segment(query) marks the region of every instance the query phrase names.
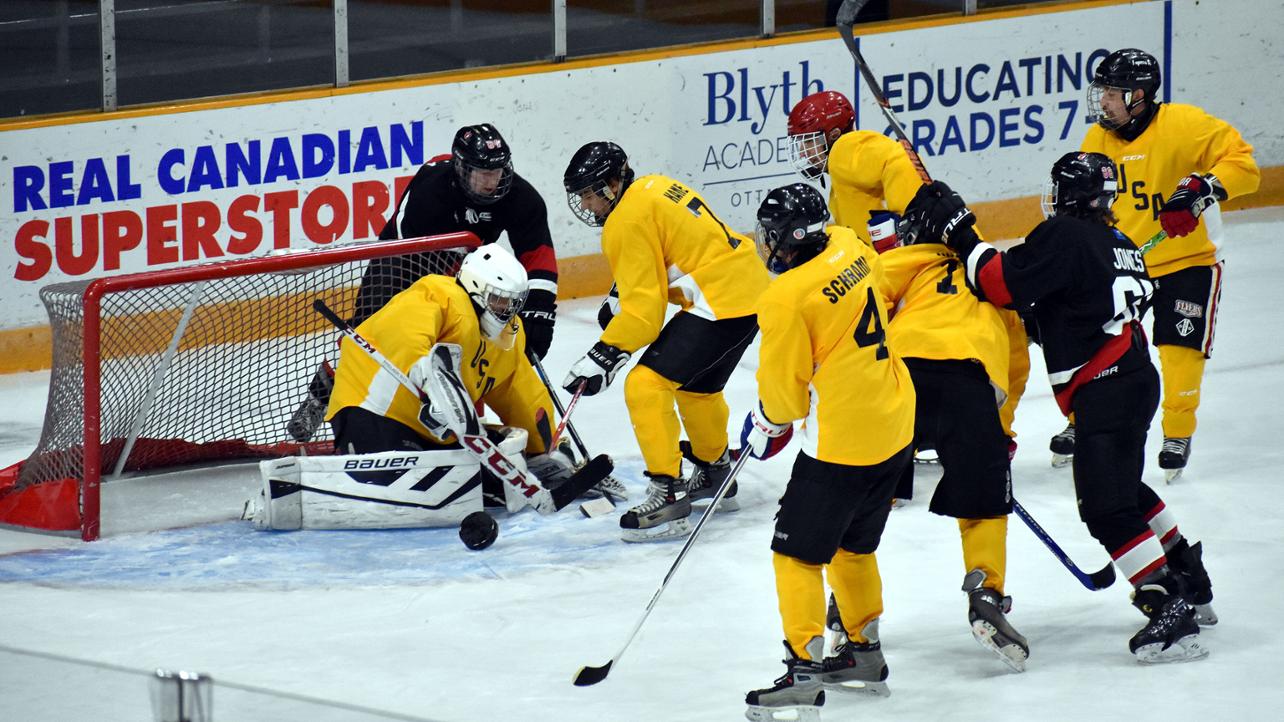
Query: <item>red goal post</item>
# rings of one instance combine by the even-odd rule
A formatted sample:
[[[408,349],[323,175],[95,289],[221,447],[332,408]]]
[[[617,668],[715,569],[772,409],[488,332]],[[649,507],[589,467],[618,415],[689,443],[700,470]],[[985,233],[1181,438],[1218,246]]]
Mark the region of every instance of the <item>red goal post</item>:
[[[297,453],[330,453],[331,438],[327,424],[307,444],[295,441],[285,429],[321,364],[336,361],[338,332],[311,308],[319,297],[346,318],[352,318],[359,298],[386,298],[427,273],[454,274],[463,255],[480,244],[476,236],[463,232],[425,238],[362,242],[163,270],[54,284],[41,288],[53,337],[49,393],[40,443],[28,458],[0,471],[0,525],[78,534],[86,542],[101,534],[100,486],[104,477],[218,461],[277,457]]]

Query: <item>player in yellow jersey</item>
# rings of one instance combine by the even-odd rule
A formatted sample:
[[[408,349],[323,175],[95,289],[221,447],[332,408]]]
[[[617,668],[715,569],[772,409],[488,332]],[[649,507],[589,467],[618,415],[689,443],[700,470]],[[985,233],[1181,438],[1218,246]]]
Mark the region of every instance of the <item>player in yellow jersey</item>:
[[[357,332],[425,391],[421,397],[412,394],[348,337],[343,339],[327,416],[334,430],[336,452],[343,454],[367,454],[385,451],[413,451],[455,446],[453,427],[459,423],[446,412],[457,405],[429,395],[432,351],[441,345],[449,350],[458,368],[450,369],[471,403],[486,403],[509,428],[520,429],[526,454],[544,457],[550,438],[551,398],[525,354],[525,333],[519,315],[528,289],[525,269],[505,248],[492,244],[471,251],[461,265],[457,278],[438,275],[425,275],[358,326]],[[505,499],[497,483],[484,474],[484,493],[489,501]],[[569,462],[554,461],[569,476]],[[542,457],[536,465],[547,471],[547,459]]]
[[[821,194],[808,184],[798,183],[771,190],[758,210],[758,239],[770,270],[779,274],[758,302],[758,319],[763,334],[757,375],[759,402],[745,420],[741,449],[759,459],[778,453],[793,433],[793,422],[801,419],[801,446],[777,514],[771,546],[789,670],[773,687],[748,693],[749,719],[772,719],[781,708],[807,709],[823,704],[822,685],[861,687],[885,695],[887,672],[876,628],[883,606],[881,582],[875,555],[890,509],[893,489],[912,458],[915,393],[906,365],[886,342],[887,304],[878,289],[882,270],[878,254],[846,227],[825,224],[830,215]],[[825,578],[833,590],[848,640],[823,660],[826,607]]]
[[[1165,439],[1158,461],[1170,480],[1180,474],[1189,459],[1205,362],[1211,353],[1222,282],[1221,223],[1217,202],[1257,191],[1261,174],[1252,156],[1252,148],[1231,125],[1192,105],[1160,102],[1161,72],[1156,58],[1141,50],[1128,48],[1112,52],[1097,66],[1088,95],[1089,114],[1098,122],[1085,136],[1080,150],[1108,155],[1119,168],[1120,201],[1114,205],[1119,229],[1140,247],[1162,230],[1168,236],[1146,254],[1145,263],[1156,284],[1152,336],[1159,353],[1163,384],[1162,426]]]
[[[603,390],[630,357],[647,348],[625,382],[625,399],[649,480],[647,500],[620,517],[626,541],[643,541],[687,535],[692,500],[711,499],[731,469],[726,430],[729,411],[721,391],[758,329],[753,307],[770,279],[750,240],[728,228],[690,186],[658,174],[636,177],[623,150],[612,142],[590,142],[574,153],[563,177],[570,208],[585,224],[602,227],[602,249],[610,265],[618,295],[619,312],[609,319],[598,342],[570,370],[563,385],[572,392],[584,382],[586,396]],[[689,441],[694,470],[689,480],[682,477],[679,415]],[[667,303],[682,307],[666,324]],[[723,508],[734,507],[735,486],[728,493]]]
[[[827,173],[830,181],[829,204],[835,224],[850,227],[866,244],[871,243],[866,227],[872,212],[886,210],[902,213],[921,185],[922,180],[902,147],[894,140],[877,132],[854,129],[854,111],[848,99],[836,91],[823,91],[805,97],[796,104],[789,114],[787,127],[791,163],[806,179],[816,179]]]
[[[922,184],[922,180],[903,148],[894,140],[877,132],[854,129],[854,111],[848,99],[836,91],[824,91],[803,97],[791,110],[787,126],[790,142],[790,160],[797,171],[809,180],[829,175],[829,204],[835,224],[849,227],[867,244],[872,242],[868,229],[888,222],[892,215],[899,217]],[[1016,437],[1010,424],[1030,369],[1024,329],[1017,323],[1010,328],[1013,346],[1011,395],[1002,415],[1005,433],[1010,437]],[[933,438],[920,436],[916,440],[916,461],[930,463],[938,460]],[[898,499],[909,499],[913,490],[903,489],[896,494]],[[1015,441],[1009,441],[1010,451],[1015,452]]]
[[[919,242],[923,217],[912,215],[901,222],[898,235],[888,236],[882,228],[870,228],[884,268],[879,287],[892,315],[887,330],[887,343],[905,360],[916,391],[915,437],[933,439],[943,472],[928,508],[934,513],[956,518],[962,542],[965,577],[963,587],[969,598],[969,618],[976,640],[1016,671],[1023,671],[1030,651],[1025,638],[1014,630],[1003,614],[1012,605],[1005,595],[1007,521],[1012,508],[1008,439],[999,415],[1010,385],[1009,328],[1021,323],[1014,312],[984,303],[966,288],[964,262],[942,243]],[[913,485],[914,467],[907,468],[901,485]]]

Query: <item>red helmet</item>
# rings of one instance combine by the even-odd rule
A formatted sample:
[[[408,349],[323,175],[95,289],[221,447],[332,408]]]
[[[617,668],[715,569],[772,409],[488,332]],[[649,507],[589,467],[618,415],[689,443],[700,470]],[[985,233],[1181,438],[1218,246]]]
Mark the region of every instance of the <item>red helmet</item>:
[[[845,132],[853,129],[855,116],[853,107],[846,97],[835,91],[829,90],[808,95],[799,101],[791,111],[788,117],[787,131],[789,135],[817,132],[827,133],[835,128]]]
[[[821,175],[827,168],[827,158],[830,146],[830,133],[835,130],[845,133],[854,128],[854,110],[849,101],[841,94],[835,91],[823,91],[805,97],[797,103],[789,115],[787,129],[789,137],[789,155],[792,166],[805,178],[813,179]]]

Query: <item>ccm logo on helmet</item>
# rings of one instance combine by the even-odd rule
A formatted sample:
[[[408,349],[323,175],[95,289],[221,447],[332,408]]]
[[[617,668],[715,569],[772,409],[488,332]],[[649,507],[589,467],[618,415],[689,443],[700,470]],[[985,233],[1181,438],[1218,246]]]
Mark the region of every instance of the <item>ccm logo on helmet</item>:
[[[417,463],[418,456],[409,456],[407,457],[401,457],[377,459],[354,459],[345,461],[344,470],[386,469],[412,467]]]

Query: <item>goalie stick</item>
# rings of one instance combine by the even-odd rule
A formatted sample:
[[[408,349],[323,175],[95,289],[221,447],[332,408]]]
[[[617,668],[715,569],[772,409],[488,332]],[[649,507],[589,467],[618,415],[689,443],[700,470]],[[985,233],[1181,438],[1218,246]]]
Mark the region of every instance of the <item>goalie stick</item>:
[[[853,24],[859,12],[870,0],[844,0],[837,13],[836,23],[841,37],[853,58],[860,73],[885,117],[924,183],[932,184],[932,179],[905,131],[892,110],[890,105],[859,49],[853,36]]]
[[[538,512],[548,514],[561,510],[576,498],[596,485],[614,469],[609,457],[601,455],[592,459],[579,469],[564,483],[551,492],[536,484],[532,484],[523,472],[511,463],[483,432],[477,435],[465,434],[459,439],[461,445],[502,482],[515,487],[532,502]],[[319,298],[312,303],[313,308],[369,355],[387,372],[404,387],[421,399],[423,392],[410,378],[357,332],[350,324],[342,319]]]
[[[729,473],[718,488],[717,492],[691,532],[682,548],[666,574],[662,582],[633,628],[619,652],[603,666],[585,666],[580,668],[573,678],[573,685],[578,686],[591,686],[605,680],[614,664],[619,661],[635,637],[700,533],[704,525],[711,517],[745,463],[751,456],[747,453],[742,453]]]
[[[1082,571],[1069,557],[1051,537],[1030,515],[1014,497],[1013,501],[1013,509],[1027,526],[1080,582],[1089,590],[1096,591],[1107,588],[1112,585],[1116,577],[1113,563],[1109,563],[1100,570],[1089,574]]]

